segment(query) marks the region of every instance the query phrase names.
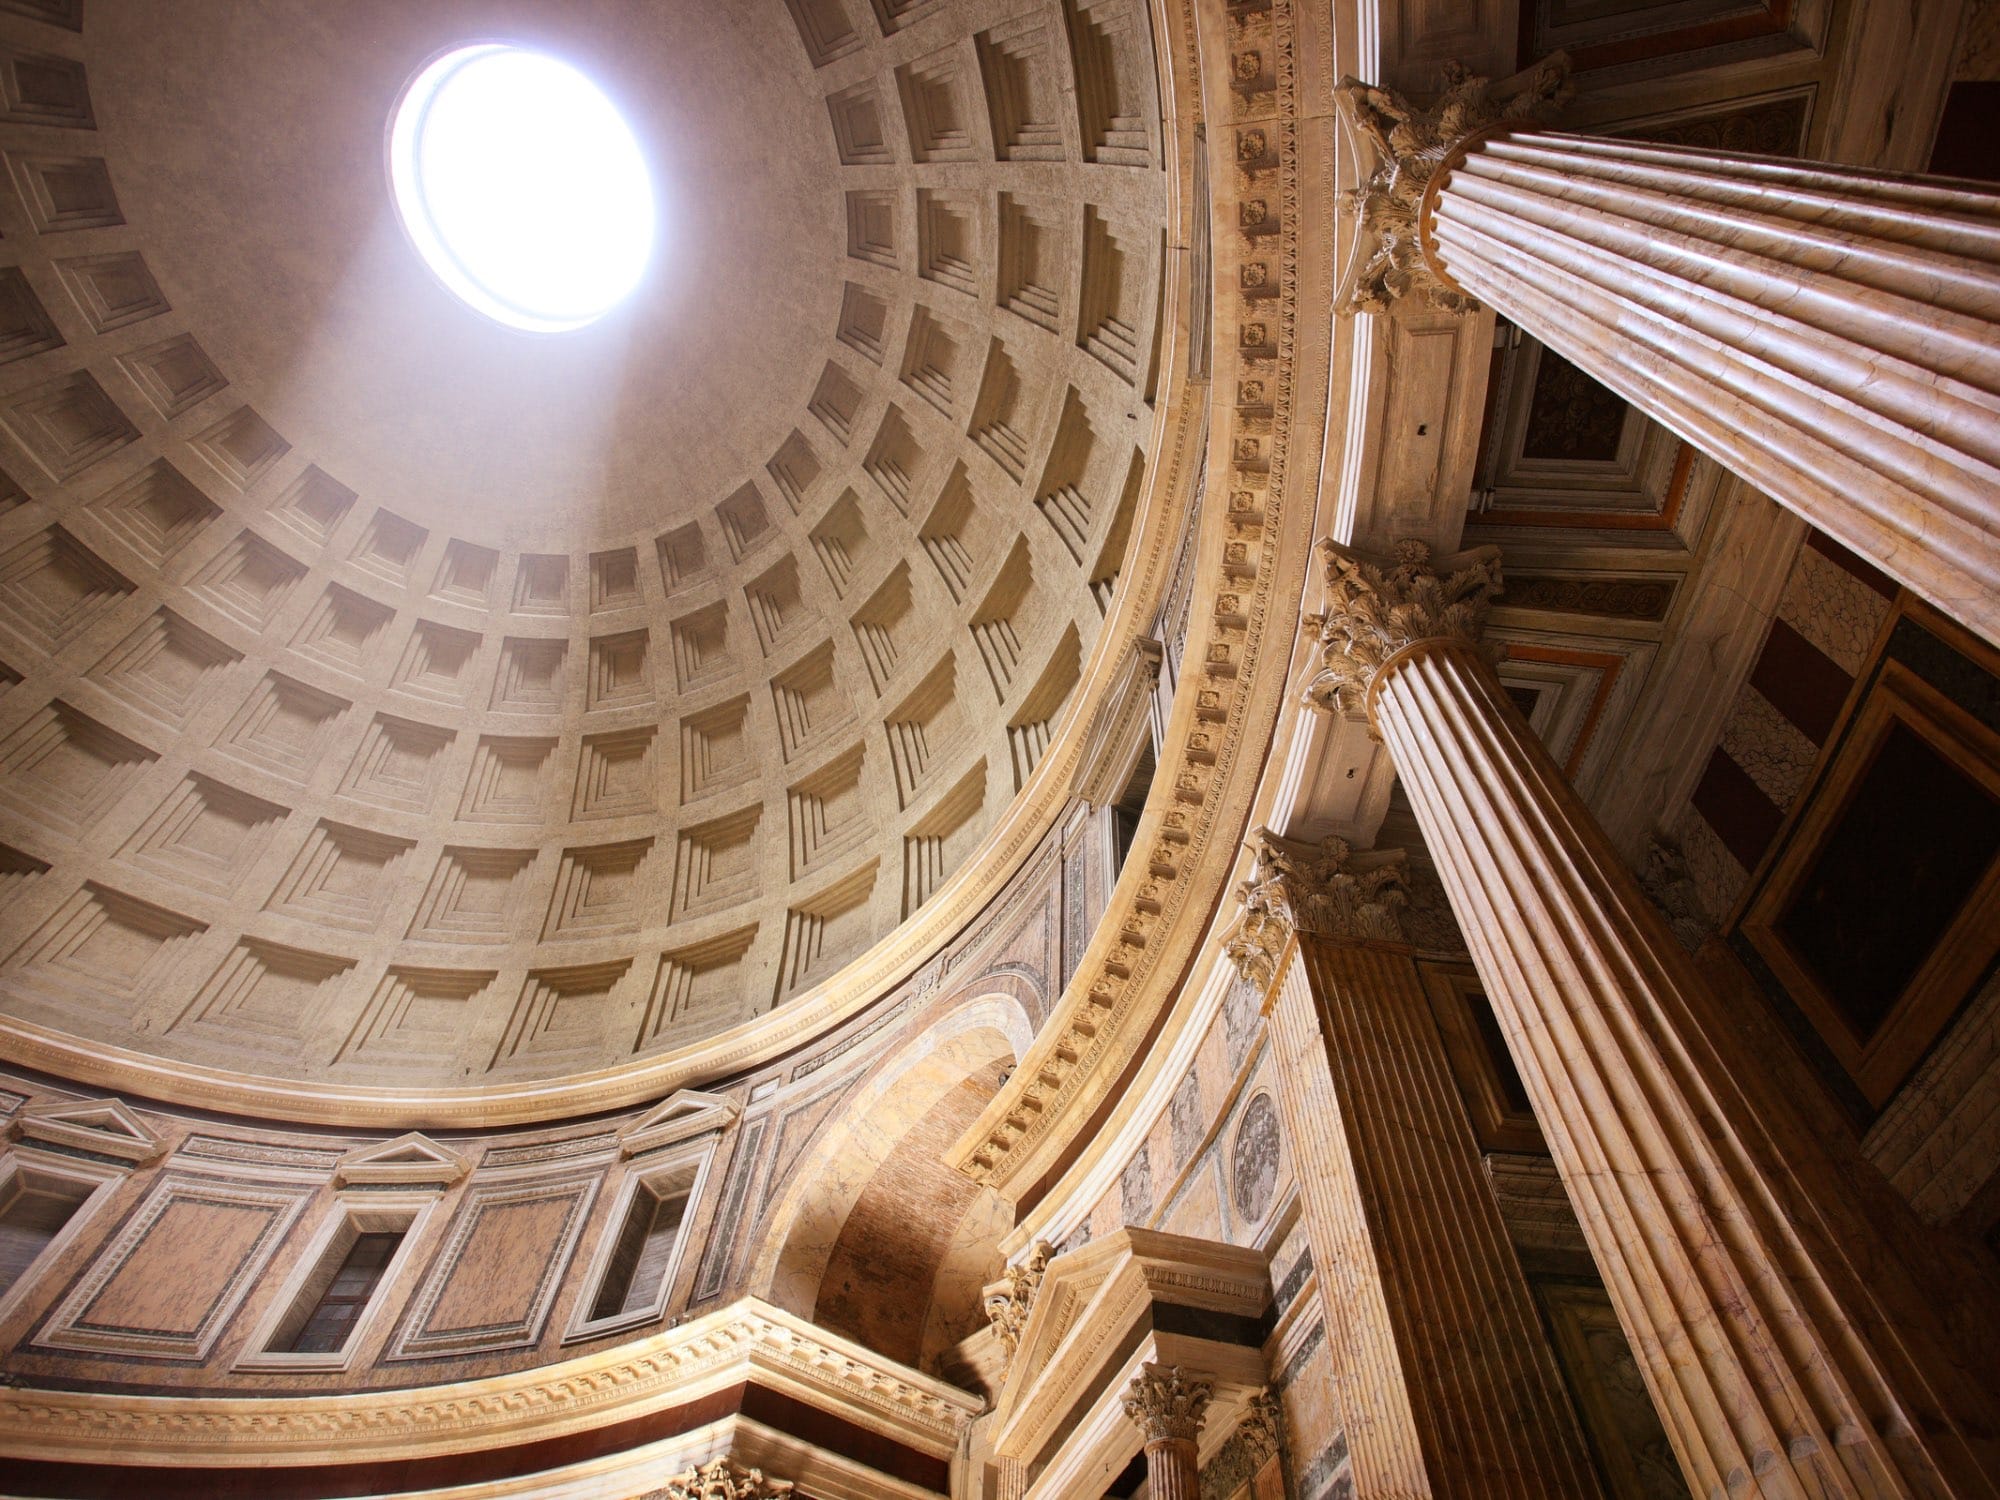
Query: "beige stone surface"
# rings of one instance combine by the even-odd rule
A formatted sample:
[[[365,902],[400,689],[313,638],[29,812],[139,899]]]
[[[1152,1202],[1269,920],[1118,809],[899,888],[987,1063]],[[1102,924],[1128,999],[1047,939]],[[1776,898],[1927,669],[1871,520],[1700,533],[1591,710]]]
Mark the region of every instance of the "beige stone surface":
[[[1981,1431],[1983,1354],[1938,1326],[1880,1202],[1865,1221],[1824,1141],[1753,1085],[1757,1060],[1731,1054],[1715,1027],[1719,1006],[1546,757],[1525,735],[1483,663],[1463,644],[1428,642],[1401,655],[1385,676],[1374,711],[1434,847],[1451,852],[1440,873],[1684,1473],[1698,1490],[1781,1474],[1866,1494],[1879,1484],[1969,1485],[1988,1463]]]
[[[1692,894],[1722,921],[1751,878],[1700,819],[1671,823],[1718,742],[1777,797],[1811,761],[1742,681],[1774,616],[1851,671],[1883,613],[1798,546],[1805,526],[1585,371],[1561,386],[1604,447],[1550,457],[1535,403],[1565,344],[1481,315],[1332,316],[1355,224],[1338,209],[1366,168],[1333,120],[1332,83],[1348,73],[1423,95],[1448,57],[1504,72],[1523,30],[1506,6],[1017,0],[758,0],[722,7],[456,0],[420,7],[23,2],[0,27],[0,1043],[4,1173],[81,1172],[84,1206],[0,1306],[0,1453],[37,1458],[245,1465],[437,1458],[641,1421],[749,1380],[950,1465],[953,1500],[1102,1492],[1141,1442],[1120,1405],[1134,1362],[1229,1364],[1191,1457],[1218,1457],[1251,1390],[1274,1392],[1291,1483],[1306,1494],[1584,1491],[1570,1400],[1598,1446],[1661,1410],[1696,1494],[1980,1493],[1966,1366],[1932,1350],[1940,1318],[1980,1331],[1994,1154],[1989,997],[1950,1030],[1868,1143],[1939,1233],[1910,1226],[1739,975],[1692,984],[1622,872],[1663,820],[1680,829]],[[518,343],[470,321],[405,257],[381,209],[377,131],[411,47],[479,20],[595,58],[678,188],[666,257],[633,306],[578,341]],[[1891,167],[1921,160],[1954,7],[1805,6],[1741,44],[1706,37],[1725,0],[1641,3],[1619,14],[1543,6],[1528,31],[1634,57],[1578,62],[1580,127],[1819,152]],[[1261,1016],[1227,957],[1254,827],[1298,852],[1385,834],[1459,910],[1425,914],[1425,952],[1471,943],[1505,1014],[1556,1159],[1478,1157],[1420,991],[1357,962],[1343,1014]],[[1312,539],[1452,551],[1462,536],[1509,558],[1498,686],[1469,661],[1397,725],[1306,709],[1395,655],[1325,633]],[[738,1414],[621,1454],[456,1490],[463,1497],[634,1494],[724,1456],[835,1500],[932,1493]],[[374,1176],[424,1203],[345,1368],[259,1366],[258,1346]],[[606,1331],[588,1315],[637,1181],[673,1162],[700,1181],[655,1311]],[[1149,1230],[1200,1242],[1173,1292],[1255,1321],[1223,1345],[1137,1329],[1134,1279],[1091,1278]],[[978,1320],[982,1289],[1045,1238],[1057,1293],[1018,1370]],[[194,1177],[218,1232],[254,1208],[272,1230],[238,1278],[185,1253]],[[1679,1484],[1657,1446],[1599,1454],[1609,1489]],[[1155,770],[1127,859],[1110,811],[1142,743]],[[1286,1114],[1284,1075],[1316,1056],[1329,1103]],[[134,1327],[93,1329],[78,1315],[108,1277]],[[1763,380],[1692,404],[1735,415],[1782,385]]]
[[[1392,948],[1307,935],[1274,983],[1273,1024],[1288,1131],[1294,1143],[1327,1329],[1334,1406],[1341,1412],[1358,1494],[1597,1495],[1597,1480],[1496,1203],[1479,1168],[1479,1151],[1410,955]]]
[[[15,18],[7,26],[79,57],[92,128],[0,121],[19,162],[60,138],[106,201],[88,226],[37,220],[42,167],[11,181],[20,293],[52,334],[0,370],[0,463],[20,493],[0,518],[0,656],[23,681],[0,708],[1,838],[49,870],[5,913],[0,992],[19,1050],[128,1088],[138,1082],[112,1046],[161,1057],[145,1092],[226,1097],[231,1074],[293,1081],[322,1116],[349,1114],[340,1090],[455,1091],[466,1115],[488,1081],[527,1102],[537,1081],[620,1068],[658,1073],[725,1033],[739,1058],[844,1005],[827,983],[947,889],[1002,876],[1058,811],[1059,787],[1009,817],[1085,678],[1151,493],[1158,418],[1167,211],[1149,28],[1125,0],[1080,10],[969,0],[832,42],[775,0],[730,8],[452,4],[363,6],[334,23],[317,6],[103,5],[79,39]],[[453,38],[498,34],[545,46],[590,68],[633,120],[661,193],[657,257],[630,303],[574,336],[520,336],[461,308],[421,265],[394,223],[380,156],[388,109],[407,76]]]

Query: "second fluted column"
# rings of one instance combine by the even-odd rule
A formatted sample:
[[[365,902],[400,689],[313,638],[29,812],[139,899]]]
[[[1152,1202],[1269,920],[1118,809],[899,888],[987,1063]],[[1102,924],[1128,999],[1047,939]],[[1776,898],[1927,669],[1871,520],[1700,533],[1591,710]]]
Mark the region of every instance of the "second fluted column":
[[[2000,1479],[1991,1352],[1954,1347],[1933,1296],[1901,1256],[1897,1227],[1858,1205],[1859,1159],[1844,1160],[1795,1111],[1748,1086],[1760,1060],[1735,1055],[1715,997],[1504,692],[1475,639],[1499,583],[1498,557],[1489,549],[1433,566],[1422,544],[1406,544],[1395,561],[1370,560],[1326,542],[1328,609],[1317,621],[1321,666],[1307,697],[1330,711],[1365,711],[1388,747],[1609,1292],[1694,1494],[1816,1496],[1992,1495]]]

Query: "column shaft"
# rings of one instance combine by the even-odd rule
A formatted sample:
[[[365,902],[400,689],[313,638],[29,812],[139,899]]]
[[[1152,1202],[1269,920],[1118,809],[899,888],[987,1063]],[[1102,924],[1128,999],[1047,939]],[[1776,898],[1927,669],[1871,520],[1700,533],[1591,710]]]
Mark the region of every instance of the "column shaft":
[[[1730,1055],[1702,980],[1470,642],[1429,638],[1392,656],[1375,676],[1370,702],[1652,1395],[1697,1496],[1883,1496],[1999,1494],[1991,1351],[1955,1354],[1934,1298],[1896,1257],[1890,1237],[1854,1207],[1858,1198],[1804,1121],[1778,1117],[1736,1078],[1759,1062]]]
[[[1144,1446],[1147,1463],[1149,1500],[1200,1500],[1200,1483],[1198,1453],[1196,1441],[1186,1438],[1149,1439]]]
[[[1422,212],[1425,247],[1436,269],[1653,417],[1990,640],[2000,636],[2000,199],[1953,182],[1527,129],[1476,141],[1431,181]]]
[[[1274,1002],[1273,1028],[1280,1082],[1326,1320],[1328,1343],[1358,1498],[1474,1495],[1525,1500],[1600,1493],[1585,1444],[1492,1193],[1414,961],[1405,951],[1302,935]]]

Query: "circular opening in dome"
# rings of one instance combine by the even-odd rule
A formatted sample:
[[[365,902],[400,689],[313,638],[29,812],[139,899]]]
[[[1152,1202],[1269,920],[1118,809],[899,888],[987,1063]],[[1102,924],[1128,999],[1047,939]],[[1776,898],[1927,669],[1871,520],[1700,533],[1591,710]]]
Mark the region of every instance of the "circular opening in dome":
[[[575,330],[599,319],[634,289],[644,271],[655,236],[655,204],[646,163],[630,127],[603,91],[579,70],[549,55],[504,43],[460,47],[434,60],[412,79],[395,110],[389,141],[390,182],[401,222],[427,265],[464,303],[509,327],[542,333]]]

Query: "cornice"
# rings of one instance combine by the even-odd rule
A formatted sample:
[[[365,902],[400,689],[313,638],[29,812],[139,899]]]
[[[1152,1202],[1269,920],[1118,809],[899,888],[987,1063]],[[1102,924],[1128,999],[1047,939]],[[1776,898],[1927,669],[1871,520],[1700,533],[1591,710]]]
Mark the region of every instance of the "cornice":
[[[754,1378],[935,1457],[951,1456],[964,1426],[983,1408],[980,1398],[896,1363],[760,1300],[748,1298],[650,1338],[534,1370],[439,1386],[286,1398],[166,1397],[29,1389],[0,1390],[0,1453],[16,1460],[234,1467],[379,1462],[534,1442],[627,1421]]]
[[[1021,1067],[953,1152],[959,1170],[1019,1201],[1060,1163],[1070,1136],[1115,1083],[1188,971],[1231,865],[1216,855],[1241,839],[1262,769],[1263,749],[1283,704],[1285,672],[1268,669],[1272,653],[1289,661],[1317,483],[1321,388],[1299,380],[1300,239],[1303,220],[1293,5],[1276,0],[1272,9],[1201,37],[1204,59],[1256,84],[1230,90],[1230,123],[1210,122],[1210,149],[1228,165],[1211,173],[1216,357],[1206,471],[1211,481],[1196,553],[1196,594],[1208,607],[1189,614],[1182,679],[1168,723],[1151,796],[1123,872],[1075,977]]]
[[[996,1453],[1026,1459],[1038,1452],[1110,1362],[1131,1355],[1125,1333],[1146,1317],[1152,1305],[1164,1302],[1255,1318],[1270,1300],[1267,1258],[1253,1249],[1130,1227],[1051,1262],[1024,1328],[1021,1345],[996,1396],[991,1436]],[[1228,1368],[1206,1372],[1234,1376],[1236,1363],[1259,1365],[1262,1351],[1247,1351]],[[1214,1339],[1194,1338],[1180,1342],[1220,1350]]]

